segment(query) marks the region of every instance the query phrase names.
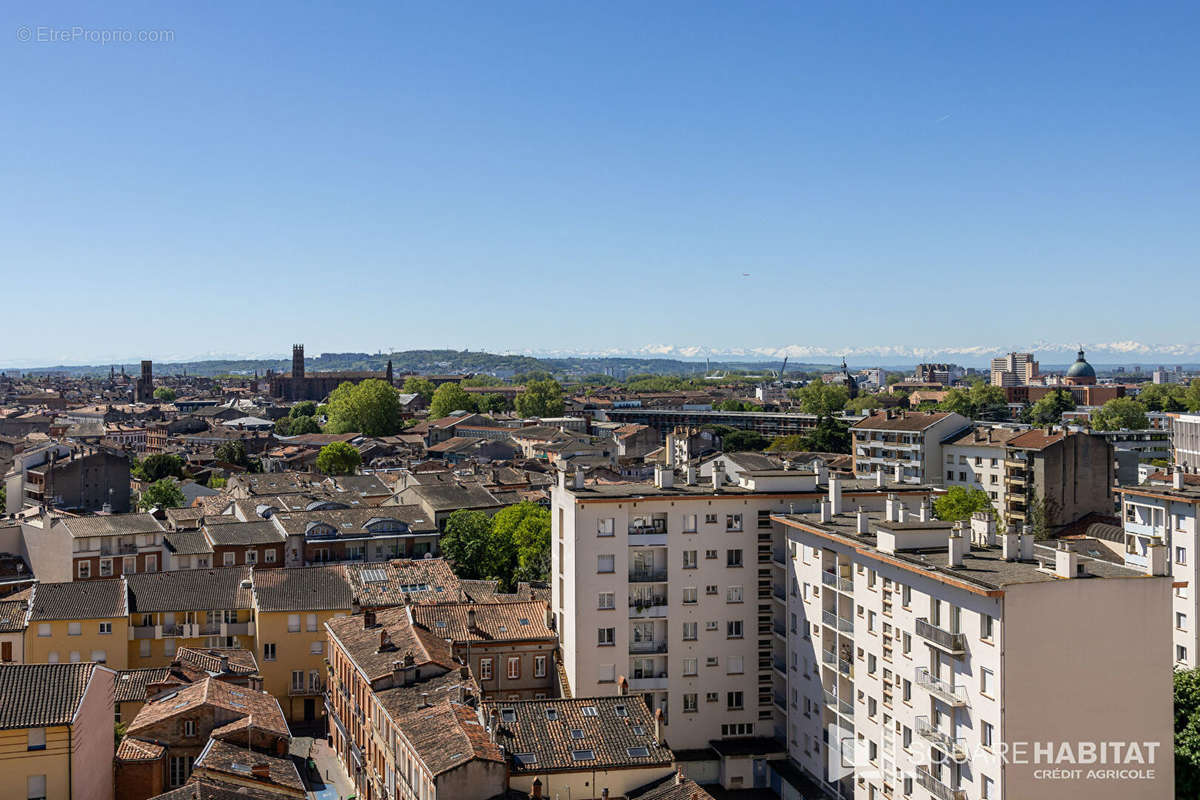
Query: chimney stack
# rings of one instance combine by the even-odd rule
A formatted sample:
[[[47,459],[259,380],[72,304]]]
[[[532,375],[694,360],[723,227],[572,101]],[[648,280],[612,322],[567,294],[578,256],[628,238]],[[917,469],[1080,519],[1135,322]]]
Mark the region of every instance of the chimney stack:
[[[895,493],[889,493],[885,501],[885,519],[890,522],[897,521],[897,511],[898,501]]]
[[[657,464],[654,467],[654,485],[658,488],[671,488],[673,485],[674,474],[673,469],[669,466],[665,467]]]
[[[469,608],[467,613],[468,629],[471,631],[475,631],[477,627],[476,622],[476,612],[474,608]]]
[[[876,488],[883,488],[885,484],[884,474],[881,466],[875,470],[875,484]]]
[[[827,482],[829,478],[829,471],[827,466],[823,460],[817,459],[813,462],[818,484]]]
[[[1019,559],[1019,538],[1015,526],[1010,524],[1006,528],[1003,538],[1002,547],[1002,555],[1005,561],[1015,561]]]
[[[861,505],[857,508],[856,515],[856,533],[860,535],[865,535],[869,533],[869,529],[868,514]]]
[[[1032,526],[1026,525],[1020,540],[1020,546],[1021,560],[1025,561],[1029,561],[1033,559],[1034,545],[1034,538]]]
[[[686,481],[687,485],[692,486],[696,485],[696,469],[694,465],[689,463],[686,469]]]
[[[714,463],[712,469],[712,487],[714,492],[719,492],[724,482],[724,469],[722,465],[718,463]]]
[[[390,650],[392,646],[392,642],[386,628],[380,628],[379,647],[379,652],[384,652]]]
[[[903,472],[904,468],[901,464],[897,463],[894,467],[894,481],[899,484],[903,482]]]
[[[923,523],[930,521],[930,513],[929,500],[928,495],[922,498],[918,511],[918,520]]]
[[[967,541],[963,535],[962,523],[957,521],[951,531],[948,541],[948,550],[949,566],[953,568],[963,566],[965,554],[969,548]]]
[[[665,463],[667,468],[673,470],[675,463],[675,451],[674,453],[675,436],[673,432],[666,435],[665,444]]]
[[[623,696],[628,693],[628,682],[625,676],[620,675],[617,684],[618,695]]]
[[[1148,548],[1148,574],[1152,576],[1166,576],[1171,575],[1171,568],[1168,551],[1168,547],[1160,540],[1153,540]]]
[[[539,777],[533,781],[531,795],[532,800],[541,800],[542,796],[542,783]]]
[[[828,499],[822,498],[819,502],[819,509],[820,521],[823,523],[829,523],[831,520],[831,505]]]
[[[903,502],[898,502],[896,510],[896,521],[900,523],[906,523],[908,516],[907,510]]]
[[[583,467],[576,465],[574,469],[574,475],[573,488],[577,490],[583,489],[585,484],[585,476]]]
[[[1185,486],[1183,466],[1175,466],[1172,477],[1172,487],[1176,490],[1182,490]]]
[[[374,610],[369,609],[363,612],[363,621],[364,629],[369,629],[374,627],[376,623],[376,614]]]
[[[257,762],[251,766],[252,775],[256,780],[265,781],[270,781],[270,767],[268,763],[262,762]]]
[[[1055,573],[1058,577],[1070,579],[1083,574],[1082,567],[1078,554],[1072,550],[1067,541],[1060,541],[1058,548],[1055,552]]]
[[[663,718],[662,707],[655,709],[654,717],[655,727],[655,740],[660,747],[663,743],[663,733],[662,729],[663,725],[662,720]]]
[[[831,514],[836,515],[843,513],[842,490],[842,482],[840,477],[836,475],[830,475],[829,480],[829,489],[828,494],[831,505]]]
[[[230,660],[228,655],[222,654],[220,657],[220,671],[222,674],[230,672]]]

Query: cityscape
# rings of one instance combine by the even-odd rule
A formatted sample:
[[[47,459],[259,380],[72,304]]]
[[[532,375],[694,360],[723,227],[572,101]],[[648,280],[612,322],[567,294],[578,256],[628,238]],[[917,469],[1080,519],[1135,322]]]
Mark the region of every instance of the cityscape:
[[[87,4],[65,2],[0,10],[11,33],[0,55],[9,90],[0,220],[9,336],[0,357],[0,791],[14,800],[1186,800],[1200,799],[1200,346],[1186,299],[1200,294],[1195,103],[1200,8],[1183,4],[854,6],[811,3],[519,3]]]

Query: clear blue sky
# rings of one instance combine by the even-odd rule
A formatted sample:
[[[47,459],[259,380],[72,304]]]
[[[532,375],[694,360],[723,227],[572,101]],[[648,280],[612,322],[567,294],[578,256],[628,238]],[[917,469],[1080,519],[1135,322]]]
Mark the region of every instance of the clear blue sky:
[[[305,341],[310,352],[446,346],[476,349],[632,349],[651,344],[724,348],[736,346],[1015,345],[1032,341],[1194,343],[1200,207],[1199,5],[1058,3],[387,2],[354,10],[313,3],[185,4],[5,4],[1,31],[0,248],[7,299],[5,363],[287,352],[292,341]],[[174,31],[168,43],[48,42],[39,27]]]

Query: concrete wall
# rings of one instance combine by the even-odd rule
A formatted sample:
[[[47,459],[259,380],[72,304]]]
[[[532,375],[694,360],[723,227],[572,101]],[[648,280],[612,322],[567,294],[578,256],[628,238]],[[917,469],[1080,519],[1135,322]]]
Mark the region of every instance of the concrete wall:
[[[113,701],[116,673],[109,669],[97,667],[93,672],[91,681],[75,720],[73,740],[73,756],[71,778],[72,800],[114,800],[114,775],[113,771],[114,745],[113,727],[114,715]]]

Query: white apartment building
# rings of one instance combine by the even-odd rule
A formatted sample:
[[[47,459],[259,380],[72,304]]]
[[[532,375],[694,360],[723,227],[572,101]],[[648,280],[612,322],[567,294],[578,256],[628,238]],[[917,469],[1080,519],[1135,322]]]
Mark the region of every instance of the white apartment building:
[[[1179,466],[1189,473],[1200,473],[1200,414],[1182,414],[1172,414],[1170,444],[1172,452],[1172,466]]]
[[[1023,431],[1014,428],[987,426],[974,426],[953,435],[942,442],[944,481],[945,486],[961,486],[986,491],[998,514],[1005,514],[1005,443]]]
[[[772,518],[786,527],[786,733],[789,766],[821,784],[830,796],[862,800],[914,798],[918,800],[1165,799],[1173,796],[1173,712],[1168,617],[1172,590],[1161,545],[1155,557],[1159,575],[1080,555],[1072,549],[1050,549],[1014,532],[997,535],[987,514],[978,514],[968,527],[932,520],[924,508],[912,516],[895,497],[886,501],[883,513],[858,512],[833,496],[814,513],[777,515]],[[1090,766],[1079,742],[1136,742],[1140,762],[1130,762],[1130,745]],[[781,794],[787,800],[801,796],[784,778]]]
[[[991,386],[1019,386],[1031,383],[1039,376],[1039,365],[1031,353],[1011,353],[991,360]]]
[[[1177,468],[1172,475],[1171,486],[1146,485],[1119,489],[1125,540],[1125,563],[1137,569],[1149,569],[1157,547],[1161,547],[1170,563],[1170,569],[1175,581],[1170,616],[1172,634],[1171,655],[1173,661],[1178,667],[1192,669],[1200,665],[1200,638],[1197,627],[1200,622],[1197,583],[1200,573],[1197,569],[1197,521],[1200,516],[1200,487],[1185,483],[1183,472]]]
[[[854,472],[857,478],[868,478],[881,469],[899,483],[932,484],[941,483],[942,441],[970,426],[968,419],[954,412],[923,412],[889,409],[875,413],[856,422],[850,429],[853,439]]]
[[[756,737],[782,737],[782,692],[776,685],[786,634],[783,611],[785,603],[783,529],[772,522],[771,514],[813,510],[831,487],[850,504],[880,510],[889,492],[901,493],[913,506],[929,496],[925,488],[885,482],[882,474],[864,481],[831,477],[819,463],[816,469],[742,469],[734,482],[718,466],[707,480],[699,481],[694,463],[680,475],[660,465],[652,482],[586,485],[579,471],[570,480],[564,471],[552,493],[552,606],[568,681],[575,696],[616,694],[624,677],[631,693],[644,693],[652,708],[664,711],[665,739],[673,750],[708,747],[711,740]]]

